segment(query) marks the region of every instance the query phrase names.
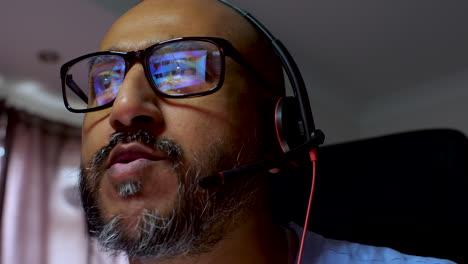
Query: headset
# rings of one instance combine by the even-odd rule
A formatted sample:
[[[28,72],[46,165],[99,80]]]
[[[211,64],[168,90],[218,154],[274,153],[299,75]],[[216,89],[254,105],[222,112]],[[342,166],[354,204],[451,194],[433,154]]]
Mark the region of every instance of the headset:
[[[308,154],[313,165],[312,176],[312,182],[303,230],[298,252],[296,259],[297,264],[301,263],[309,219],[315,183],[316,167],[316,148],[324,142],[325,136],[323,132],[315,128],[315,126],[305,84],[299,69],[293,58],[284,45],[272,35],[272,33],[255,18],[250,14],[229,2],[225,0],[217,0],[236,11],[251,23],[255,28],[259,30],[268,41],[280,60],[283,68],[289,79],[294,96],[283,97],[278,100],[275,110],[275,125],[277,138],[282,149],[283,153],[275,157],[263,160],[257,162],[232,169],[220,172],[214,175],[204,177],[199,180],[199,185],[206,189],[225,184],[234,179],[254,173],[264,172],[273,168],[277,168],[290,163],[301,162]]]
[[[278,100],[275,110],[275,125],[277,138],[282,149],[283,153],[278,156],[217,173],[217,174],[201,178],[199,181],[201,187],[207,189],[227,183],[238,177],[242,177],[249,174],[262,172],[300,161],[309,155],[311,151],[315,149],[324,142],[325,136],[321,130],[316,129],[313,118],[310,104],[305,84],[299,69],[293,58],[282,42],[274,37],[272,33],[255,18],[250,14],[229,2],[225,0],[217,0],[220,2],[232,8],[250,22],[255,28],[259,30],[268,41],[280,60],[281,64],[289,79],[294,96],[283,97]]]

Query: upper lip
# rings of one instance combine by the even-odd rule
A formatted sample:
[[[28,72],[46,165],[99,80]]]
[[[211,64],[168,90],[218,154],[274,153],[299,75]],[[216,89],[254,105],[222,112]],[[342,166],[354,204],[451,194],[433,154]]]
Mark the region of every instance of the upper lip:
[[[160,152],[157,152],[141,144],[137,143],[129,143],[127,144],[120,144],[115,147],[111,152],[109,156],[106,168],[109,168],[113,165],[117,163],[128,163],[138,159],[159,160],[168,158]]]

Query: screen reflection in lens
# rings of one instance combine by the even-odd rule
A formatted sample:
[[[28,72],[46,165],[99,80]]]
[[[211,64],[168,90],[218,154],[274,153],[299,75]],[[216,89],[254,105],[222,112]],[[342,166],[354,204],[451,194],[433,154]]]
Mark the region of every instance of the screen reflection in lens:
[[[90,79],[90,87],[91,99],[89,103],[100,106],[110,102],[115,98],[122,84],[125,73],[125,62],[120,56],[102,56],[101,57],[97,57],[91,62],[89,75]]]
[[[158,90],[168,94],[187,94],[199,92],[200,85],[206,82],[207,50],[191,50],[189,51],[180,51],[162,54],[158,54],[157,52],[151,56],[149,63],[152,78]]]

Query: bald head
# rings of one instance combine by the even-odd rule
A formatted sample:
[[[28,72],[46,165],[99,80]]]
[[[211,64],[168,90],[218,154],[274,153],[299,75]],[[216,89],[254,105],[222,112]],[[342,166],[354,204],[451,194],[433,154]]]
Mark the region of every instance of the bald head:
[[[246,43],[257,40],[257,34],[247,21],[246,21],[233,10],[221,3],[215,0],[145,0],[130,10],[115,22],[110,32],[117,27],[132,27],[134,30],[143,23],[150,23],[162,27],[160,30],[167,34],[167,38],[185,37],[188,34],[195,36],[204,36],[209,33],[212,36],[224,38],[231,41],[235,44]]]
[[[282,69],[276,55],[267,41],[257,29],[252,26],[249,22],[234,10],[216,0],[145,0],[127,12],[114,23],[101,44],[101,50],[112,50],[129,51],[142,49],[158,42],[179,37],[200,36],[219,37],[229,41],[255,69],[255,73],[250,72],[249,74],[258,74],[260,78],[266,81],[262,85],[269,85],[268,90],[279,96],[283,96],[284,88]],[[116,38],[119,42],[115,43]]]

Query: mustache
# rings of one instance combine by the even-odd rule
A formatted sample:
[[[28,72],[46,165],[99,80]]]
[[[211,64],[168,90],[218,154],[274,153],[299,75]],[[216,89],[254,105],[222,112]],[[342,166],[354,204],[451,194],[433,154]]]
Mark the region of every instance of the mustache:
[[[182,162],[183,155],[183,151],[181,146],[174,141],[164,137],[159,137],[155,136],[149,132],[144,130],[140,130],[136,132],[114,132],[110,137],[108,144],[103,147],[97,151],[91,160],[90,164],[91,168],[95,169],[99,169],[103,165],[105,161],[109,156],[111,152],[118,144],[122,144],[134,142],[137,142],[153,149],[161,152],[174,162],[174,164]]]

